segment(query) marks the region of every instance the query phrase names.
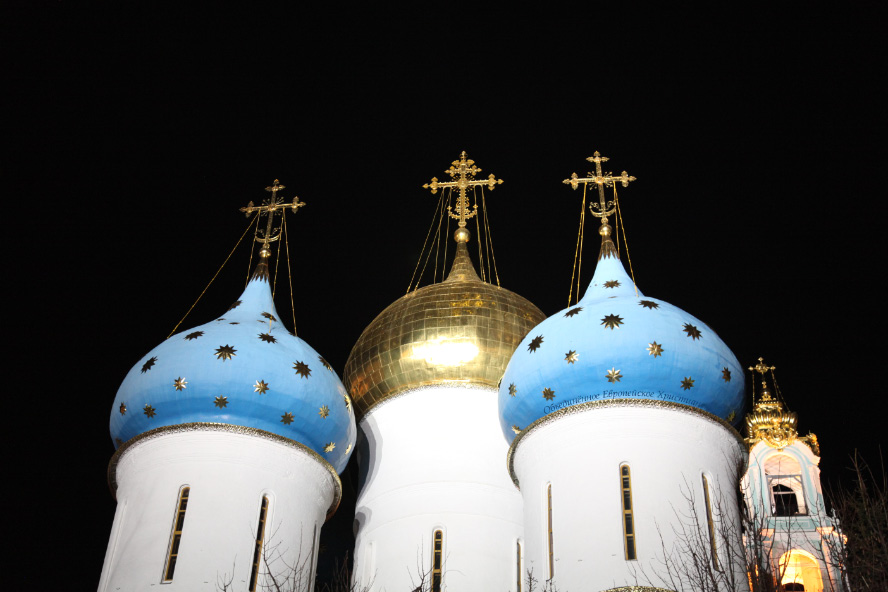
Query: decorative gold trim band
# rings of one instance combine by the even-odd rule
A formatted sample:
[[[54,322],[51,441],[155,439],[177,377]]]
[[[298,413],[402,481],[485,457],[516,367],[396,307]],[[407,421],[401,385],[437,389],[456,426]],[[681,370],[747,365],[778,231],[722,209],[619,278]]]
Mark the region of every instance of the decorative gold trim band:
[[[663,408],[699,416],[727,429],[745,451],[747,447],[745,441],[736,429],[724,420],[713,414],[698,408],[667,401],[643,399],[628,399],[622,398],[588,402],[563,408],[542,417],[532,423],[519,433],[510,446],[507,456],[507,467],[511,478],[515,486],[520,490],[520,485],[514,470],[514,456],[518,446],[524,437],[552,421],[566,416],[602,408],[621,407]]]
[[[229,424],[210,422],[192,422],[188,423],[156,428],[138,435],[124,443],[116,450],[109,463],[107,473],[108,484],[115,501],[117,488],[116,469],[124,454],[132,447],[141,443],[169,434],[208,431],[226,432],[255,437],[278,443],[304,452],[318,462],[330,473],[335,485],[335,492],[334,499],[326,515],[327,520],[335,513],[341,501],[342,493],[341,480],[332,465],[312,449],[298,442],[261,429]]]
[[[636,586],[628,586],[613,588],[606,590],[601,592],[676,592],[672,590],[657,587],[641,586]]]

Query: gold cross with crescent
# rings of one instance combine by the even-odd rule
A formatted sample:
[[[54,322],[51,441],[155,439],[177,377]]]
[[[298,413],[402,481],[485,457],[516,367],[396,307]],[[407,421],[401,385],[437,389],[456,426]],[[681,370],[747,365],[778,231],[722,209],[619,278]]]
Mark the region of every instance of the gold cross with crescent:
[[[423,188],[431,189],[431,193],[435,194],[439,188],[455,187],[459,189],[459,194],[455,208],[455,214],[449,205],[448,212],[451,217],[459,220],[459,228],[465,228],[467,220],[477,215],[477,204],[470,210],[466,192],[467,188],[471,186],[487,185],[490,190],[494,189],[497,184],[502,184],[504,180],[498,179],[492,174],[485,180],[474,180],[474,176],[483,169],[476,167],[473,160],[467,159],[466,152],[462,151],[459,160],[455,160],[446,172],[455,180],[448,182],[440,182],[436,177],[432,178],[430,183],[424,184]]]
[[[602,225],[607,224],[607,217],[616,211],[615,201],[605,199],[604,187],[613,187],[616,181],[620,181],[623,187],[628,187],[628,183],[637,179],[624,171],[616,178],[609,172],[602,172],[601,162],[606,162],[610,158],[601,156],[599,152],[595,151],[593,156],[586,159],[594,163],[596,170],[594,174],[589,172],[585,178],[580,178],[574,172],[569,179],[564,179],[563,184],[569,184],[575,191],[580,183],[586,184],[593,183],[598,186],[599,198],[599,203],[590,203],[591,214],[602,219]]]
[[[279,240],[281,236],[281,228],[273,228],[273,219],[276,212],[280,211],[282,215],[288,207],[295,213],[300,208],[307,204],[300,201],[298,197],[294,197],[292,203],[284,203],[284,199],[277,196],[278,192],[286,187],[280,184],[279,180],[275,179],[273,185],[264,189],[273,195],[260,206],[255,206],[251,200],[247,206],[239,209],[248,217],[254,212],[258,212],[258,215],[268,215],[266,230],[257,229],[255,241],[264,244],[259,255],[264,258],[269,257],[271,253],[268,247],[269,243]]]

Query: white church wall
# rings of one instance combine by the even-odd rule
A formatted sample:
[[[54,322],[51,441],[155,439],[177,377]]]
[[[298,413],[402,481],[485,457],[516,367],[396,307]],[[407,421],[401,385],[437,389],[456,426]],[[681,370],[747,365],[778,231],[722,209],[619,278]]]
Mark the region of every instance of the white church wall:
[[[552,485],[552,525],[554,580],[562,590],[603,590],[632,584],[668,587],[657,576],[663,543],[670,549],[677,539],[673,529],[678,513],[689,514],[688,495],[692,496],[700,526],[707,527],[702,475],[709,480],[714,506],[721,505],[727,513],[720,519],[736,522],[736,468],[745,452],[735,433],[716,421],[682,409],[615,405],[572,411],[536,427],[523,436],[513,453],[513,470],[519,480],[524,501],[526,565],[540,582],[550,577],[548,555],[548,484]],[[624,463],[630,467],[632,504],[637,560],[627,560],[623,524],[621,468]],[[745,582],[745,568],[734,565],[734,569]],[[724,569],[729,562],[723,551],[719,558]]]
[[[217,590],[217,578],[233,570],[235,588],[246,590],[250,580],[255,539],[263,494],[270,497],[265,533],[267,548],[276,547],[292,565],[299,559],[313,572],[317,554],[315,540],[339,486],[330,469],[302,449],[265,438],[223,431],[171,432],[134,443],[119,457],[116,469],[118,505],[98,591],[157,589],[162,582],[165,590]],[[191,488],[172,582],[163,582],[181,487]]]
[[[514,591],[517,587],[517,542],[522,536],[522,498],[510,480],[506,466],[507,445],[499,428],[496,391],[458,386],[441,386],[416,389],[377,406],[360,422],[359,461],[363,477],[356,510],[355,574],[364,582],[374,581],[373,590],[411,590],[418,582],[417,572],[426,572],[431,568],[434,530],[441,529],[444,535],[443,589],[466,591]]]

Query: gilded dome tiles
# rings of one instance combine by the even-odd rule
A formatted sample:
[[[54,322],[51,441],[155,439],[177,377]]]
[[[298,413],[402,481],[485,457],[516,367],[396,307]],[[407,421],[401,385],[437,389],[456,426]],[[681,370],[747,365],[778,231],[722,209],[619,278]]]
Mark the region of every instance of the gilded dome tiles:
[[[495,390],[512,353],[531,328],[545,317],[535,306],[517,294],[480,280],[475,273],[464,244],[460,244],[451,273],[444,282],[427,286],[405,295],[385,309],[364,331],[354,347],[345,367],[344,381],[360,416],[366,414],[372,407],[407,390],[423,386],[453,383],[481,385]]]

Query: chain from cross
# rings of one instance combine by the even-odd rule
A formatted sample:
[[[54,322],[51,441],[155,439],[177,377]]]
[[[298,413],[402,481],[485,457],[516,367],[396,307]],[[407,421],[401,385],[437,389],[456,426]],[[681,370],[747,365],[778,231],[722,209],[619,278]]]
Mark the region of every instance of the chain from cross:
[[[492,174],[485,180],[475,180],[474,176],[483,170],[475,166],[474,161],[466,158],[466,152],[462,151],[459,160],[453,161],[451,167],[446,171],[455,181],[441,182],[434,176],[430,183],[424,184],[423,188],[430,189],[433,195],[440,188],[454,187],[459,189],[459,194],[455,208],[455,214],[452,208],[448,205],[448,214],[453,218],[459,220],[459,227],[464,229],[467,220],[477,215],[477,204],[470,210],[466,190],[472,186],[487,185],[490,190],[494,189],[497,184],[503,184],[503,179],[498,179]]]
[[[599,202],[590,204],[590,210],[593,215],[602,219],[602,224],[607,224],[607,217],[616,211],[616,206],[614,200],[606,200],[604,191],[604,187],[613,187],[615,182],[619,181],[623,187],[628,187],[629,183],[637,179],[623,170],[620,176],[614,177],[611,172],[602,172],[601,162],[606,162],[610,158],[601,156],[597,150],[592,157],[587,157],[588,161],[595,163],[596,173],[588,172],[586,178],[580,178],[574,172],[569,179],[564,179],[563,184],[569,184],[575,191],[580,183],[586,184],[593,183],[598,186]]]
[[[274,215],[279,211],[283,215],[288,207],[294,212],[306,204],[300,201],[298,197],[294,197],[292,203],[284,203],[283,199],[278,197],[277,193],[286,187],[278,182],[275,178],[273,185],[264,189],[273,195],[260,206],[255,206],[251,200],[247,206],[239,209],[248,217],[254,212],[258,212],[258,215],[267,215],[266,230],[257,229],[255,241],[263,244],[263,248],[260,252],[260,256],[267,257],[271,254],[268,248],[269,243],[279,240],[281,236],[281,227],[273,228]]]

